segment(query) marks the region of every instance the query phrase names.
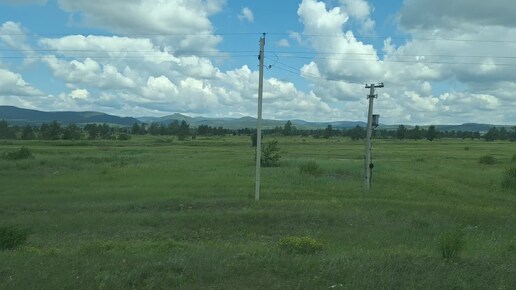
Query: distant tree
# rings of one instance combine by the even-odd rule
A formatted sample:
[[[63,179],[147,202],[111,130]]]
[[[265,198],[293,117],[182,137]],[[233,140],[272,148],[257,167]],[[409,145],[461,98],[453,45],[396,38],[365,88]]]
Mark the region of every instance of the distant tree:
[[[140,134],[141,130],[140,125],[138,123],[134,123],[132,126],[131,130],[131,134],[136,135]]]
[[[149,128],[149,130],[148,130],[151,135],[160,135],[161,131],[160,128],[160,124],[155,122],[152,122]]]
[[[288,136],[292,136],[293,134],[293,126],[291,121],[289,119],[285,124],[283,128],[283,135]]]
[[[62,140],[79,140],[81,139],[82,131],[76,124],[68,124],[63,130]]]
[[[435,126],[434,125],[430,125],[425,135],[426,139],[430,141],[432,141],[436,138],[438,137],[438,132]]]
[[[49,124],[43,123],[40,128],[40,138],[46,140],[57,140],[61,139],[61,135],[62,131],[61,125],[56,121],[53,121]]]
[[[32,126],[27,124],[27,125],[23,127],[21,135],[21,139],[24,140],[32,140],[36,138],[36,136],[34,130]]]
[[[324,131],[324,138],[328,139],[332,137],[333,135],[333,129],[332,125],[328,124],[326,129]]]
[[[113,130],[110,126],[105,123],[103,124],[98,126],[101,139],[105,139],[108,140],[113,139]]]
[[[406,138],[407,132],[407,128],[403,125],[399,125],[396,131],[396,134],[397,138],[401,140]]]
[[[498,139],[499,139],[499,132],[497,128],[495,127],[491,127],[485,135],[483,136],[486,141],[494,141]]]
[[[173,120],[172,122],[167,125],[167,135],[178,135],[179,129],[179,121],[177,120]]]
[[[98,128],[97,124],[87,124],[84,128],[84,132],[85,130],[88,134],[88,139],[93,140],[98,139],[100,136],[99,128]]]
[[[197,130],[197,134],[201,136],[205,136],[210,134],[210,127],[208,125],[202,124],[198,126]]]
[[[420,128],[417,124],[412,131],[412,139],[414,139],[416,141],[422,139],[422,133]]]
[[[504,141],[505,141],[510,139],[510,135],[506,128],[505,127],[501,127],[499,130],[498,135],[498,139]]]
[[[512,142],[516,141],[516,126],[514,127],[512,127],[512,132],[510,134],[510,141],[514,141]]]
[[[3,119],[0,122],[0,139],[16,139],[16,134],[13,128],[9,127],[8,123]]]
[[[191,126],[184,120],[182,120],[179,126],[177,134],[179,140],[185,140],[189,135],[190,137],[190,130],[189,126]]]
[[[366,134],[365,129],[366,128],[363,128],[358,125],[356,125],[356,127],[347,131],[347,135],[354,141],[360,140],[361,139],[365,139]]]

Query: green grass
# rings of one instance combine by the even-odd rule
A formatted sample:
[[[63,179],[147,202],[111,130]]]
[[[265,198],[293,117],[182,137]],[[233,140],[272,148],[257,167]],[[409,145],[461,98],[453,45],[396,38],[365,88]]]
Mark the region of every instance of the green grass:
[[[190,141],[136,136],[127,141],[9,141],[1,144],[0,155],[26,146],[35,158],[19,160],[0,159],[0,226],[13,226],[30,230],[27,240],[16,248],[0,251],[0,289],[327,289],[331,287],[346,289],[516,289],[516,195],[502,187],[504,172],[513,163],[514,145],[508,142],[450,141],[427,142],[423,141],[373,140],[373,160],[375,164],[371,192],[362,192],[362,180],[364,144],[343,139],[277,138],[282,155],[279,167],[261,169],[261,201],[254,202],[254,152],[248,137],[199,138]],[[308,237],[321,247],[309,255],[286,253],[278,244],[287,237]],[[452,261],[443,258],[442,246],[444,234],[457,231],[461,233],[460,252]],[[299,167],[314,160],[324,175],[301,174]],[[489,155],[497,159],[496,164],[479,164],[479,158]]]

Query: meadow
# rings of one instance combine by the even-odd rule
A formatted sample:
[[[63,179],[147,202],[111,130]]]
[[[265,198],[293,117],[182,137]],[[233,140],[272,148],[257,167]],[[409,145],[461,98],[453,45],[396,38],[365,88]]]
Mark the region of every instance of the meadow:
[[[248,136],[208,137],[182,141],[172,138],[137,136],[128,141],[0,141],[0,155],[26,147],[32,152],[33,158],[17,160],[0,159],[0,227],[10,227],[26,233],[27,240],[15,248],[0,250],[0,289],[516,289],[516,191],[502,187],[503,171],[516,166],[515,143],[460,140],[415,141],[373,140],[373,159],[375,166],[371,191],[364,192],[362,183],[364,143],[341,138],[319,139],[296,137],[277,137],[282,156],[279,168],[262,168],[261,201],[254,201],[255,154]],[[317,164],[317,173],[301,172],[299,168],[308,162]],[[478,162],[484,156],[492,156],[493,162]],[[306,248],[299,246],[295,239],[306,241]]]

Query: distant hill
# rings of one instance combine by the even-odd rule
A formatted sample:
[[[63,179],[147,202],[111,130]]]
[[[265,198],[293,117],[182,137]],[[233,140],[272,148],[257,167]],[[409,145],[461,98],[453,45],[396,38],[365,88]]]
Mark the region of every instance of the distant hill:
[[[482,132],[487,132],[493,125],[486,124],[472,123],[464,123],[466,124],[458,125],[439,125],[435,127],[440,131],[464,131],[477,132],[475,131]]]
[[[4,119],[11,124],[35,124],[48,123],[54,121],[56,121],[62,124],[68,124],[73,123],[77,124],[98,123],[105,123],[113,125],[129,126],[135,123],[140,123],[140,121],[131,117],[121,117],[98,112],[86,111],[88,112],[75,112],[69,111],[51,112],[47,112],[29,109],[25,109],[12,106],[0,106],[0,119]]]
[[[98,112],[73,112],[69,111],[49,112],[28,109],[24,109],[12,106],[0,106],[0,120],[4,119],[12,124],[35,124],[48,123],[55,120],[63,124],[75,123],[75,124],[98,123],[105,123],[113,125],[126,126],[130,126],[135,123],[144,123],[149,124],[153,122],[164,124],[166,125],[174,121],[180,121],[184,120],[194,127],[201,125],[207,125],[213,127],[222,127],[228,129],[255,128],[257,123],[257,119],[252,117],[230,118],[220,118],[192,117],[177,113],[161,117],[141,117],[137,118],[129,117],[121,117]],[[335,129],[347,129],[357,127],[355,126],[365,127],[367,123],[359,121],[308,122],[309,121],[294,119],[290,121],[299,129],[317,129],[326,128],[329,124]],[[495,125],[474,123],[467,123],[459,125],[438,125],[436,126],[439,131],[473,131],[486,132]],[[264,128],[273,128],[279,126],[284,126],[287,120],[276,120],[264,119],[262,123]],[[382,124],[378,129],[391,130],[396,130],[399,125],[388,125]],[[413,126],[405,125],[409,128],[413,128]],[[429,126],[421,126],[421,128],[426,128]]]
[[[197,127],[200,125],[207,125],[213,127],[217,127],[221,126],[228,129],[251,128],[255,128],[257,124],[257,119],[252,117],[230,118],[220,118],[190,117],[180,114],[175,114],[162,117],[140,117],[139,120],[145,123],[157,122],[156,123],[168,124],[176,120],[179,121],[186,120],[192,127]],[[302,120],[291,120],[292,124],[301,129],[312,129],[325,128],[329,125],[336,129],[347,128],[353,128],[358,125],[365,128],[366,122],[339,121],[333,122],[310,122]],[[264,128],[272,128],[285,125],[288,120],[275,120],[265,119],[261,121]]]

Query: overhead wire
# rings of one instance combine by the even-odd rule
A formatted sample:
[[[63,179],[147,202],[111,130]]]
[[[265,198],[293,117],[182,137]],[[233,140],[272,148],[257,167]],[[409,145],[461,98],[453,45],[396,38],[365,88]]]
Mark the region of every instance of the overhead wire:
[[[288,59],[332,60],[341,61],[354,61],[402,63],[440,64],[455,65],[492,65],[506,67],[515,67],[516,63],[499,62],[503,60],[516,60],[516,56],[510,55],[478,55],[456,54],[401,54],[397,53],[391,54],[383,52],[368,53],[352,52],[319,52],[272,50],[268,52],[274,54],[277,58]],[[81,49],[47,49],[43,48],[27,49],[8,49],[0,47],[0,59],[20,59],[24,58],[43,59],[52,57],[64,59],[82,58],[105,59],[124,59],[153,58],[157,59],[174,57],[184,55],[194,55],[199,57],[216,58],[230,58],[255,57],[257,53],[253,50],[174,50],[169,51],[155,50],[125,50]],[[208,32],[204,33],[127,33],[122,36],[212,36],[216,35],[227,36],[258,35],[263,34],[256,32]],[[390,39],[404,40],[446,41],[498,43],[516,43],[516,41],[508,40],[484,39],[450,39],[446,38],[390,37]],[[366,36],[358,35],[348,36],[344,34],[299,34],[304,37],[331,37],[361,39],[385,39],[388,37],[378,36]],[[0,36],[62,36],[71,34],[57,33],[0,33]],[[492,63],[465,61],[457,61],[457,59],[481,59],[498,60]],[[42,53],[53,53],[56,55],[27,55],[23,56],[11,55],[15,53],[37,54]],[[269,32],[267,35],[286,36],[292,33]],[[105,33],[96,33],[95,36],[102,36],[123,37],[117,35]],[[160,55],[166,53],[168,55]]]
[[[169,33],[165,32],[161,33],[122,33],[119,35],[111,33],[92,32],[90,33],[81,32],[75,33],[54,33],[50,32],[34,33],[0,33],[0,36],[28,36],[32,37],[51,36],[57,37],[60,36],[76,36],[78,35],[118,37],[132,37],[136,36],[151,37],[174,37],[197,36],[241,36],[245,35],[254,36],[259,36],[264,34],[264,32],[240,32],[222,31],[220,32],[214,31],[198,33]],[[394,36],[376,35],[376,36],[356,34],[349,36],[343,33],[333,34],[318,34],[302,33],[293,31],[289,33],[281,32],[265,32],[265,34],[275,36],[286,36],[290,37],[293,33],[297,33],[299,36],[306,37],[335,38],[358,39],[366,39],[373,40],[377,39],[384,40],[384,39],[399,40],[437,41],[460,42],[498,43],[516,43],[516,40],[500,39],[466,39],[439,37],[418,37],[413,35],[404,37]]]

